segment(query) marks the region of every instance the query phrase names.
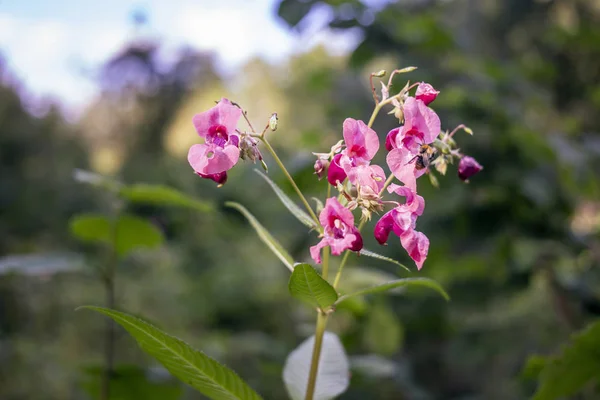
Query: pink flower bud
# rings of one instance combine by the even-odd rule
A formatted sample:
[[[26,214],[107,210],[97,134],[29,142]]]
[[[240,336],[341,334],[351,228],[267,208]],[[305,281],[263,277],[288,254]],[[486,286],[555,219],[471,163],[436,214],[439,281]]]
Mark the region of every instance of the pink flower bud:
[[[458,175],[461,180],[466,181],[472,176],[476,174],[484,168],[473,158],[469,156],[464,156],[460,161],[458,168]]]
[[[427,105],[434,101],[439,93],[439,91],[437,91],[429,84],[423,82],[418,85],[415,95],[416,99],[423,101],[425,105]]]
[[[318,158],[315,163],[314,166],[314,171],[320,181],[326,173],[329,165],[329,161],[326,159]]]
[[[340,160],[343,154],[337,154],[333,159],[329,166],[327,178],[329,183],[334,186],[337,186],[337,181],[342,182],[346,179],[346,173],[340,164]]]

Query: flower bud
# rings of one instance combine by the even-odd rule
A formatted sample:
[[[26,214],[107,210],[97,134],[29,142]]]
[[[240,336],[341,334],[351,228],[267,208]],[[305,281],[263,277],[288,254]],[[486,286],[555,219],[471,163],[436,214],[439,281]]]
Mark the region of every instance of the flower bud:
[[[375,73],[372,73],[372,76],[380,78],[384,77],[386,74],[387,73],[386,70],[381,70]]]
[[[271,130],[272,131],[277,131],[278,119],[277,113],[273,113],[269,120],[269,127]]]
[[[320,181],[326,173],[329,165],[329,161],[327,159],[319,158],[315,161],[314,167],[314,171]]]
[[[340,159],[342,156],[341,154],[337,154],[333,159],[329,166],[327,178],[329,183],[334,186],[337,186],[337,182],[343,182],[347,176],[344,170],[339,163]]]
[[[464,156],[460,161],[458,168],[458,175],[461,180],[466,181],[472,176],[476,174],[484,168],[473,158],[469,156]]]
[[[439,91],[437,91],[429,84],[423,82],[418,85],[415,95],[416,99],[421,100],[427,105],[434,101],[439,93]]]

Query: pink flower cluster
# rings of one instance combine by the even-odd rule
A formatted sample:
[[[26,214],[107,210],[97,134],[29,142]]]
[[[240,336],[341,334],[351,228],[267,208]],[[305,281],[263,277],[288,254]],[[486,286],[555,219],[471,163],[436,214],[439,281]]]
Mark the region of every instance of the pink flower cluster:
[[[403,101],[402,109],[404,124],[388,133],[385,146],[389,153],[386,160],[391,172],[404,186],[392,184],[387,188],[389,193],[393,193],[404,198],[404,202],[388,201],[384,202],[395,204],[394,208],[383,215],[375,225],[374,235],[379,244],[385,244],[391,231],[398,236],[401,244],[420,270],[427,256],[430,241],[423,233],[416,231],[416,220],[424,211],[424,199],[417,194],[416,180],[427,171],[423,158],[423,151],[437,138],[441,131],[440,120],[436,113],[428,106],[436,97],[438,93],[429,84],[420,83],[414,97],[408,97]],[[350,209],[359,205],[367,210],[367,214],[382,209],[384,204],[381,197],[386,178],[383,168],[378,165],[370,164],[380,147],[378,135],[363,122],[348,118],[343,125],[343,133],[345,148],[337,154],[333,154],[328,167],[327,178],[330,184],[343,189],[342,183],[347,179],[356,189],[354,198],[345,193]],[[354,225],[354,219],[349,209],[343,207],[333,196],[327,200],[327,204],[320,214],[320,220],[324,228],[322,240],[311,248],[311,255],[317,264],[321,262],[320,249],[330,245],[333,254],[338,255],[347,250],[360,251],[362,247],[362,238]],[[322,167],[327,162],[320,158],[315,166],[317,173],[322,173]]]

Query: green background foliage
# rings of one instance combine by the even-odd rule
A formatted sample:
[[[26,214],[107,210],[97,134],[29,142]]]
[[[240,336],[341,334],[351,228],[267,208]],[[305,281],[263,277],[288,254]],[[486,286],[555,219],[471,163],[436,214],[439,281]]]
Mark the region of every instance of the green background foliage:
[[[285,208],[269,184],[244,163],[233,169],[224,188],[194,176],[186,160],[187,147],[197,141],[190,118],[224,95],[244,105],[256,126],[266,123],[272,112],[278,111],[280,128],[269,137],[308,198],[325,196],[326,183],[313,176],[311,151],[326,151],[339,140],[344,118],[368,119],[373,106],[367,78],[370,72],[415,64],[419,69],[394,81],[399,89],[406,79],[428,81],[442,93],[432,105],[440,115],[444,130],[465,122],[476,135],[456,134],[462,151],[484,164],[484,170],[467,184],[459,182],[453,165],[435,190],[424,177],[418,184],[427,206],[417,228],[431,239],[430,257],[418,273],[395,238],[384,249],[365,233],[365,247],[408,266],[412,272],[371,257],[352,257],[340,286],[343,295],[396,278],[434,278],[453,299],[446,303],[435,291],[418,288],[351,298],[337,305],[328,327],[340,337],[350,358],[351,385],[341,399],[511,399],[567,397],[591,399],[599,397],[595,352],[597,337],[594,321],[600,312],[600,134],[600,68],[600,10],[594,0],[554,0],[384,2],[374,8],[359,0],[283,0],[278,11],[291,30],[304,30],[311,20],[305,14],[328,10],[329,26],[358,34],[362,41],[351,55],[335,56],[318,47],[273,66],[256,58],[237,70],[235,84],[218,74],[213,55],[183,50],[169,69],[158,65],[153,56],[162,48],[158,40],[133,40],[100,70],[102,93],[77,122],[65,120],[55,103],[44,104],[46,113],[33,115],[21,100],[20,85],[3,63],[0,68],[0,176],[0,399],[95,399],[102,356],[103,319],[92,313],[72,311],[81,304],[102,304],[103,293],[94,273],[106,260],[106,248],[79,241],[70,234],[69,223],[83,213],[110,216],[118,197],[126,213],[152,232],[152,249],[138,249],[120,260],[116,278],[117,308],[139,315],[230,367],[266,398],[287,398],[281,375],[286,356],[313,332],[314,311],[288,294],[289,272],[261,241],[242,213],[223,204],[229,200],[243,205],[286,250],[285,262],[310,262],[307,249],[319,240]],[[171,379],[158,364],[138,349],[124,331],[117,330],[117,365],[134,393],[143,393],[143,383],[165,385],[165,398],[197,399],[197,393]],[[132,185],[116,194],[72,179],[74,168],[98,171]],[[268,177],[297,203],[294,192],[267,153]],[[393,118],[379,118],[374,126],[382,140],[395,123]]]

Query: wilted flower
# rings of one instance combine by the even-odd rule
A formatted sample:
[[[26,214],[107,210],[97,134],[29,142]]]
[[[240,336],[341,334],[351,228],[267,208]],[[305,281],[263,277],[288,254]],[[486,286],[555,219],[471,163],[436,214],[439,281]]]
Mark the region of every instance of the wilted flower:
[[[460,161],[458,168],[458,175],[461,180],[466,181],[472,176],[476,174],[484,168],[472,157],[468,156],[463,156]]]
[[[258,145],[258,141],[247,134],[243,134],[240,140],[239,144],[240,152],[240,156],[243,160],[247,159],[251,161],[256,162],[256,160],[262,160],[262,156],[257,146]]]
[[[209,110],[194,116],[193,122],[199,136],[205,138],[205,143],[192,145],[188,154],[188,160],[193,169],[199,176],[221,182],[226,181],[226,171],[232,168],[237,162],[240,156],[239,137],[236,133],[236,127],[242,112],[239,108],[231,104],[229,100],[223,98],[218,104]]]
[[[439,91],[436,91],[429,83],[421,82],[418,86],[415,94],[415,98],[424,102],[425,105],[427,105],[434,101],[439,93]]]
[[[324,229],[323,236],[320,242],[316,245],[310,248],[310,252],[311,256],[316,263],[321,263],[321,250],[323,247],[330,246],[333,255],[340,255],[344,250],[360,251],[363,246],[362,236],[354,225],[354,217],[350,210],[342,206],[334,196],[327,199],[324,207],[319,216],[319,220]]]
[[[323,178],[327,172],[329,164],[329,160],[321,158],[317,158],[314,165],[314,170],[319,180]]]

